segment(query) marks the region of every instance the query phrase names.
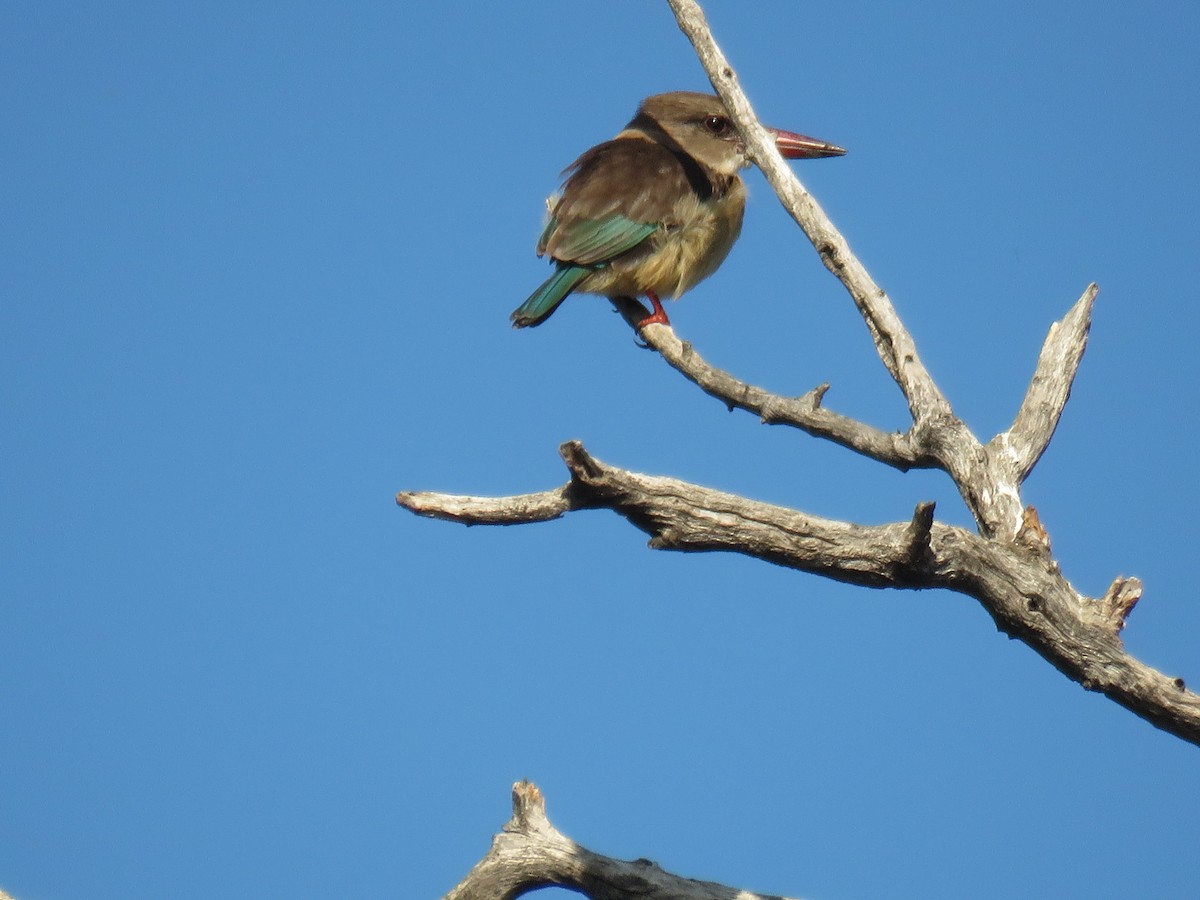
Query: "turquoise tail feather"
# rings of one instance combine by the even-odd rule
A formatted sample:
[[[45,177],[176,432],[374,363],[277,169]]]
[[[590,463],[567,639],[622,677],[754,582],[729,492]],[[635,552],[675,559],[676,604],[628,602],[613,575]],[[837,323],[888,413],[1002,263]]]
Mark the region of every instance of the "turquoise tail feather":
[[[510,316],[514,328],[519,328],[536,326],[549,317],[566,298],[593,269],[588,267],[566,265],[561,267],[548,279],[519,307]]]

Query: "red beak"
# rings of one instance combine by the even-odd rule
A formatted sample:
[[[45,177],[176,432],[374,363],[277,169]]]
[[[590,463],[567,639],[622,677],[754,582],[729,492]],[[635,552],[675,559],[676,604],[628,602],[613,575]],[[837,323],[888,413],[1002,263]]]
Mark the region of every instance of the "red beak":
[[[774,136],[777,148],[783,157],[790,159],[831,157],[845,155],[847,151],[843,148],[817,139],[787,131],[771,128],[766,129]]]

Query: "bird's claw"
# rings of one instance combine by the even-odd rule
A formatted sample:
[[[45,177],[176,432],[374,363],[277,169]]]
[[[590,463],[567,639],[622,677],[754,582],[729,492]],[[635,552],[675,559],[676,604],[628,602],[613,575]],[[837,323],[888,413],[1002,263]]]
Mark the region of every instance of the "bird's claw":
[[[655,324],[661,324],[671,327],[671,324],[658,296],[654,292],[649,291],[646,296],[651,302],[653,309],[652,314],[638,322],[636,327],[639,332],[648,325]]]

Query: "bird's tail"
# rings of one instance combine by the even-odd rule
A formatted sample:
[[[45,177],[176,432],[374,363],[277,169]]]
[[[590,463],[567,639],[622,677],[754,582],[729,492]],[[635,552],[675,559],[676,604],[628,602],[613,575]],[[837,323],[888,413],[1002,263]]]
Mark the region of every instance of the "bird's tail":
[[[560,268],[548,279],[519,307],[510,316],[514,328],[532,327],[538,325],[549,317],[592,269],[583,267],[566,265]]]

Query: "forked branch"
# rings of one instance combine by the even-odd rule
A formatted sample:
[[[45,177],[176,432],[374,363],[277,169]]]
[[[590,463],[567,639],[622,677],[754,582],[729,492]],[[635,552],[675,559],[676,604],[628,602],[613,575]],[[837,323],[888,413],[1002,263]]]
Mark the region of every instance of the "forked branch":
[[[1033,377],[1015,420],[1009,431],[994,438],[991,445],[1000,448],[1010,456],[1014,477],[1019,483],[1026,478],[1049,444],[1068,400],[1087,342],[1092,308],[1099,288],[1092,283],[1063,319],[1051,325],[1040,354]]]
[[[791,425],[897,468],[936,467],[950,475],[977,521],[978,536],[934,522],[931,507],[920,507],[910,523],[869,527],[822,519],[673,480],[641,475],[601,464],[574,442],[561,447],[573,478],[559,489],[499,499],[411,493],[400,494],[397,502],[416,513],[474,524],[513,524],[546,520],[580,508],[609,507],[652,535],[652,548],[733,551],[844,581],[875,586],[943,587],[969,594],[981,602],[1004,631],[1026,642],[1069,677],[1108,696],[1160,727],[1194,743],[1200,743],[1200,707],[1181,682],[1148,668],[1124,652],[1118,635],[1142,588],[1136,579],[1120,579],[1102,599],[1083,598],[1065,581],[1052,557],[1048,532],[1034,510],[1022,502],[1020,488],[1053,436],[1084,353],[1097,287],[1091,284],[1060,322],[1050,328],[1024,399],[1010,429],[983,446],[958,417],[921,362],[913,340],[887,296],[866,273],[844,239],[786,165],[757,120],[694,0],[667,0],[775,192],[852,297],[870,331],[881,359],[907,398],[913,425],[905,434],[891,434],[823,408],[826,384],[798,397],[785,397],[749,384],[709,364],[668,325],[652,324],[641,329],[642,338],[679,372],[728,406],[753,412],[767,422]],[[617,306],[634,327],[645,311],[632,299]]]
[[[1060,417],[1085,346],[1096,285],[1092,285],[1048,340],[1013,432],[997,436],[986,450],[954,411],[921,360],[914,341],[885,291],[877,285],[850,248],[848,242],[797,178],[759,122],[731,66],[713,38],[702,9],[694,0],[668,0],[681,29],[691,42],[702,65],[747,142],[751,154],[785,208],[807,236],[824,263],[846,288],[867,326],[881,360],[905,396],[914,423],[904,442],[914,459],[931,460],[951,476],[985,536],[1014,538],[1023,518],[1018,488],[1040,457]],[[855,450],[864,451],[846,441],[838,441]],[[647,332],[647,342],[657,344]]]
[[[888,295],[872,278],[851,250],[848,242],[797,178],[757,118],[738,81],[736,73],[713,38],[700,5],[692,0],[668,0],[682,31],[692,43],[702,66],[746,141],[751,156],[786,209],[807,236],[827,267],[846,287],[870,331],[882,361],[906,397],[914,422],[920,425],[949,414],[951,407],[920,359],[913,338],[902,323]]]
[[[798,397],[783,396],[745,382],[707,362],[669,326],[654,323],[639,330],[643,340],[681,374],[729,407],[747,410],[768,423],[789,425],[898,469],[938,468],[950,475],[976,521],[977,533],[936,522],[932,503],[918,504],[909,520],[871,527],[825,519],[669,478],[640,474],[602,463],[574,441],[559,448],[571,476],[560,488],[510,497],[486,498],[419,492],[399,493],[397,503],[417,514],[467,524],[519,524],[549,520],[580,509],[610,509],[649,535],[652,549],[734,552],[829,578],[872,587],[943,588],[972,596],[988,611],[1001,631],[1022,641],[1084,688],[1102,693],[1168,733],[1200,746],[1200,698],[1180,680],[1156,671],[1126,653],[1119,636],[1128,615],[1143,593],[1140,580],[1121,577],[1099,599],[1082,596],[1067,582],[1052,554],[1049,536],[1036,511],[1021,500],[1021,486],[1045,450],[1059,423],[1086,346],[1097,286],[1090,285],[1062,319],[1050,328],[1021,406],[1009,430],[982,444],[958,416],[921,361],[915,344],[886,293],[871,278],[840,233],[786,165],[760,124],[694,0],[667,0],[770,185],[857,306],[883,364],[905,397],[913,425],[903,433],[890,433],[825,408],[826,383]],[[448,896],[454,900],[508,898],[555,883],[603,900],[682,898],[760,900],[758,895],[671,876],[647,861],[624,863],[590,853],[559,834],[547,821],[539,791],[529,783],[514,787],[514,818],[495,839],[491,851]],[[635,329],[647,312],[633,299],[617,303],[627,322]]]
[[[547,819],[544,797],[536,785],[524,780],[512,788],[513,816],[493,838],[491,849],[456,887],[446,894],[444,900],[510,900],[542,887],[559,886],[579,891],[596,900],[789,900],[775,895],[762,895],[717,884],[684,878],[668,873],[649,860],[622,861],[591,852],[560,833]]]

